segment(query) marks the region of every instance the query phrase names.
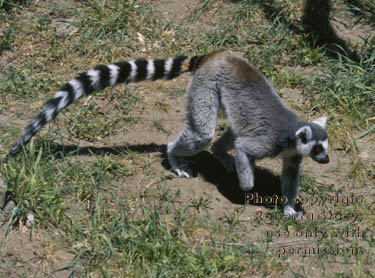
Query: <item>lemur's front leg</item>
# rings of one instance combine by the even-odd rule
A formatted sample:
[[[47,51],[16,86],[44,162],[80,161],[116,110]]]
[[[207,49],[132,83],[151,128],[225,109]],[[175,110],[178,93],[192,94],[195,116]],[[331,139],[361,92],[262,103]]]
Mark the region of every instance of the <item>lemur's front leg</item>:
[[[236,152],[235,159],[235,164],[240,186],[242,190],[247,191],[253,189],[254,185],[254,176],[255,162],[253,154],[256,153],[257,148],[257,144],[249,138],[245,137],[240,137],[235,140],[235,148]]]
[[[282,192],[283,196],[287,198],[287,202],[285,203],[283,208],[284,216],[288,217],[293,216],[297,216],[298,218],[302,218],[302,214],[298,214],[295,210],[295,201],[296,195],[298,188],[300,165],[302,161],[302,157],[299,155],[295,155],[291,156],[283,156],[283,166],[281,178]]]

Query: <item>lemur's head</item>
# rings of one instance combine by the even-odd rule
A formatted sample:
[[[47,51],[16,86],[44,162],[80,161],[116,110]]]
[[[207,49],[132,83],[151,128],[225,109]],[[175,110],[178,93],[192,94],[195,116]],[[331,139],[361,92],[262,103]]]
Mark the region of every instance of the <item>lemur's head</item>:
[[[328,137],[325,128],[327,117],[318,118],[318,119],[300,128],[296,132],[296,149],[299,154],[305,156],[309,156],[315,161],[322,164],[325,164],[329,162],[328,149]]]

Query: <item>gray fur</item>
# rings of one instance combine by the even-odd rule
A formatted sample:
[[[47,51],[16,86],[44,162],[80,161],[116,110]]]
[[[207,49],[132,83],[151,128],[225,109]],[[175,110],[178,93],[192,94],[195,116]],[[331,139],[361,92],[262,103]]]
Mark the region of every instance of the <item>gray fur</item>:
[[[226,53],[222,53],[212,58],[201,66],[196,72],[187,90],[188,102],[188,110],[187,125],[175,141],[168,144],[168,157],[172,168],[179,176],[191,177],[191,171],[183,157],[194,155],[203,149],[213,139],[219,107],[223,105],[231,127],[212,147],[213,154],[219,159],[229,171],[236,169],[240,183],[240,187],[244,190],[251,190],[254,185],[254,169],[256,160],[281,154],[283,158],[282,183],[282,194],[289,199],[283,208],[286,216],[296,215],[294,200],[297,192],[300,166],[303,156],[308,156],[316,143],[327,139],[327,135],[323,126],[323,120],[313,123],[306,122],[285,106],[267,79],[244,59]],[[236,154],[234,159],[226,152],[234,147]],[[327,154],[325,148],[320,163],[326,163],[324,159]]]

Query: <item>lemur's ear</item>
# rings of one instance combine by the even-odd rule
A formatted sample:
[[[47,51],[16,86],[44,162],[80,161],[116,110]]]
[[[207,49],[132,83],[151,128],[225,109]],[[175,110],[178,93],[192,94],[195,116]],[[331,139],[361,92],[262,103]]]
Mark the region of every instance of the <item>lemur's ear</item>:
[[[296,137],[300,139],[303,144],[306,144],[312,137],[312,131],[310,127],[311,126],[305,126],[301,128],[296,132]]]
[[[323,128],[325,129],[326,124],[327,120],[328,117],[326,116],[322,116],[324,117],[321,117],[317,119],[314,121],[312,122],[316,124],[317,124]]]

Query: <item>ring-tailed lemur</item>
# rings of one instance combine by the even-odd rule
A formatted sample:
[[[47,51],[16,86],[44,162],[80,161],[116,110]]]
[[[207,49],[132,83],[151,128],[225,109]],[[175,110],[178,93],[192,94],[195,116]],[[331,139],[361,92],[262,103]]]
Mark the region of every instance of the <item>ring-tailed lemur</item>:
[[[313,122],[306,122],[285,106],[268,80],[246,60],[240,56],[226,51],[217,51],[206,55],[189,57],[179,56],[163,60],[158,59],[154,60],[139,59],[99,66],[79,75],[61,87],[45,105],[40,113],[25,129],[21,137],[11,148],[10,154],[14,155],[19,151],[22,145],[29,141],[32,136],[51,120],[64,108],[80,98],[98,90],[121,83],[137,82],[143,80],[172,79],[185,72],[193,72],[193,77],[187,89],[188,104],[187,125],[175,141],[168,144],[167,153],[171,168],[178,176],[190,178],[192,173],[184,158],[196,154],[209,144],[214,135],[219,106],[223,106],[231,126],[226,132],[212,147],[213,154],[220,160],[229,171],[237,171],[241,189],[248,191],[254,187],[254,160],[281,155],[283,159],[282,178],[282,193],[288,200],[284,207],[284,214],[288,216],[295,215],[294,200],[297,192],[300,166],[303,156],[309,156],[319,163],[329,163],[327,151],[328,141],[325,129],[326,117],[322,117]],[[236,152],[235,159],[226,152],[234,147]]]

